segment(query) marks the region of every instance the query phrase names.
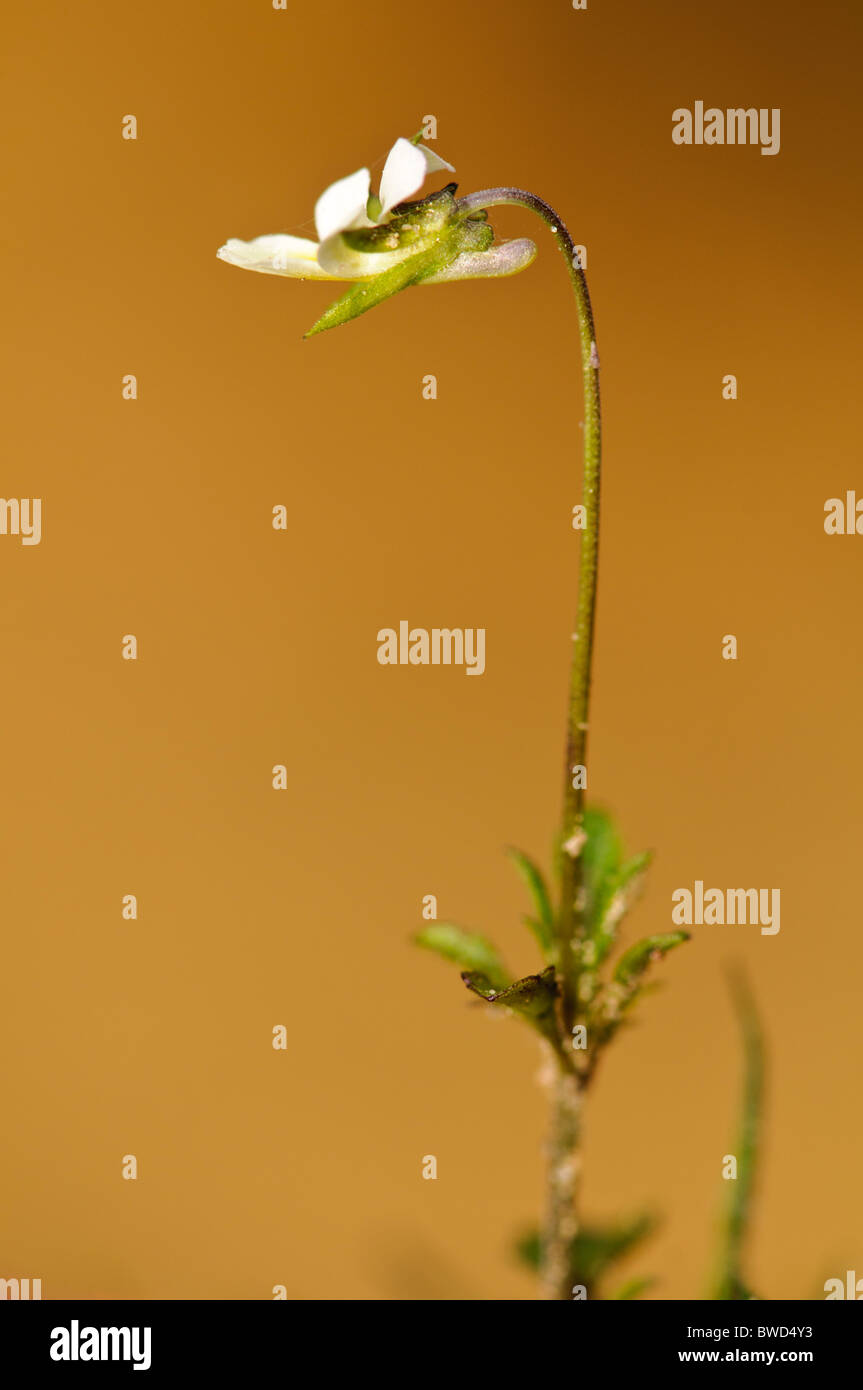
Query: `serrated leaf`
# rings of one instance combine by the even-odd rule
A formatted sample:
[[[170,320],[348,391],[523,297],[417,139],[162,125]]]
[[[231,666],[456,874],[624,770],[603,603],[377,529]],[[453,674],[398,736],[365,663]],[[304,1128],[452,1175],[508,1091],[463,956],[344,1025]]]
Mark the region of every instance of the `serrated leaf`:
[[[414,938],[416,943],[435,952],[465,970],[479,972],[490,981],[490,987],[496,990],[504,990],[509,984],[511,979],[495,947],[483,936],[468,932],[453,923],[445,922],[434,922],[421,929]]]
[[[536,937],[544,953],[548,955],[553,947],[554,915],[546,884],[542,872],[533,860],[521,850],[511,847],[506,851],[529,892],[534,905],[536,915],[525,919]]]
[[[463,971],[462,978],[469,989],[491,1004],[504,1006],[524,1018],[550,1041],[557,1044],[555,1005],[558,992],[555,968],[551,965],[539,974],[523,977],[502,990],[497,988],[492,980],[482,973],[475,971]]]
[[[654,935],[643,939],[628,949],[619,960],[614,971],[614,981],[626,987],[630,987],[636,983],[652,961],[662,957],[672,949],[690,938],[690,933],[683,931]]]

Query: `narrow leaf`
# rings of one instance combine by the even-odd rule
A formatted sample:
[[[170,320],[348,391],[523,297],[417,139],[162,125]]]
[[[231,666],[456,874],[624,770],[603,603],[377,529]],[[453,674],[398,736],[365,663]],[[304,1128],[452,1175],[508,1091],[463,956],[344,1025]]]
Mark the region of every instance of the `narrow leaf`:
[[[504,990],[510,982],[510,977],[494,946],[484,936],[467,932],[453,923],[445,922],[433,922],[421,929],[414,938],[417,944],[433,951],[466,970],[481,972],[491,983],[491,987],[497,990]]]
[[[595,918],[592,928],[592,937],[596,945],[596,962],[601,963],[607,955],[616,938],[620,923],[637,896],[646,871],[652,861],[652,852],[646,851],[634,856],[621,865],[616,871],[608,876],[598,896]]]
[[[584,915],[589,927],[593,925],[603,902],[609,878],[617,872],[622,858],[622,844],[612,817],[605,811],[595,807],[588,807],[585,812],[583,826],[586,840],[581,852],[585,898]]]
[[[521,918],[522,923],[532,932],[543,954],[548,958],[551,954],[551,945],[548,938],[548,934],[547,930],[539,920],[525,913]]]
[[[742,974],[732,974],[730,986],[743,1042],[744,1058],[744,1081],[739,1134],[736,1144],[737,1176],[727,1182],[728,1191],[718,1272],[711,1297],[717,1300],[746,1301],[756,1297],[747,1286],[742,1270],[743,1254],[748,1231],[760,1134],[764,1087],[764,1050],[759,1018],[747,984]]]
[[[541,871],[534,861],[526,854],[517,848],[510,847],[507,852],[529,893],[534,905],[536,916],[526,919],[545,954],[550,952],[553,942],[554,915],[545,881]]]
[[[631,947],[621,956],[614,971],[614,980],[622,985],[630,987],[638,981],[651,962],[662,957],[675,947],[689,939],[690,933],[681,931],[655,935],[643,939]]]
[[[626,1282],[614,1293],[610,1296],[610,1300],[625,1301],[636,1299],[656,1282],[655,1278],[651,1276],[634,1278]]]

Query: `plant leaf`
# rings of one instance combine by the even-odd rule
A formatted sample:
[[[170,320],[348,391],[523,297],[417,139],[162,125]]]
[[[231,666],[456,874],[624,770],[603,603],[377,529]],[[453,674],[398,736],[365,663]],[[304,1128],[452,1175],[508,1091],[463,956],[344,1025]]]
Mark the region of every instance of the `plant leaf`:
[[[524,1018],[549,1040],[558,1045],[555,1012],[555,1003],[558,991],[554,966],[549,966],[540,974],[528,976],[518,980],[502,990],[496,988],[494,982],[481,972],[473,971],[463,972],[462,978],[469,989],[491,1004],[503,1005]]]
[[[548,943],[547,930],[540,921],[528,914],[524,914],[521,918],[522,923],[531,931],[534,936],[541,951],[546,959],[552,954],[552,948]]]
[[[541,1267],[542,1257],[542,1237],[538,1227],[527,1231],[518,1238],[515,1244],[515,1253],[520,1262],[537,1273]]]
[[[653,1276],[642,1276],[633,1278],[622,1285],[610,1298],[617,1301],[632,1300],[638,1298],[640,1294],[657,1282]]]
[[[553,948],[554,915],[546,884],[541,871],[534,861],[526,854],[517,848],[509,847],[507,853],[528,890],[534,905],[536,916],[524,919],[534,933],[544,954],[548,956]]]
[[[593,926],[607,893],[608,880],[619,868],[623,852],[620,838],[612,817],[605,811],[595,807],[588,807],[585,812],[582,826],[586,839],[581,852],[584,890],[585,894],[584,919],[590,930]]]
[[[654,1231],[656,1223],[654,1217],[647,1213],[643,1213],[629,1220],[607,1225],[584,1226],[575,1239],[573,1250],[573,1282],[586,1284],[588,1291],[613,1264],[628,1254]]]
[[[571,1249],[571,1264],[574,1282],[584,1284],[590,1294],[601,1276],[654,1232],[656,1225],[655,1217],[647,1212],[630,1219],[603,1225],[585,1225],[573,1242]],[[536,1227],[525,1232],[516,1242],[515,1251],[519,1260],[529,1268],[537,1272],[541,1269],[543,1242],[541,1232]],[[633,1298],[653,1280],[630,1280],[613,1298]]]
[[[614,981],[628,988],[634,986],[652,961],[662,957],[672,949],[690,938],[690,933],[683,931],[676,931],[671,933],[654,935],[643,939],[631,947],[621,956],[614,971]]]
[[[506,989],[511,979],[495,947],[481,935],[467,932],[457,925],[447,922],[434,922],[421,929],[414,938],[417,944],[433,951],[466,970],[479,972],[490,981],[490,987],[496,990]]]
[[[620,923],[637,896],[643,879],[653,857],[651,851],[645,851],[630,858],[613,873],[608,876],[600,892],[591,935],[596,945],[596,964],[601,963],[605,959],[615,940]]]
[[[742,1258],[748,1229],[759,1144],[764,1087],[764,1049],[759,1017],[743,974],[735,973],[730,976],[730,986],[743,1042],[744,1058],[744,1082],[737,1150],[737,1178],[729,1181],[718,1273],[711,1296],[715,1300],[745,1301],[756,1298],[745,1282],[742,1271]]]

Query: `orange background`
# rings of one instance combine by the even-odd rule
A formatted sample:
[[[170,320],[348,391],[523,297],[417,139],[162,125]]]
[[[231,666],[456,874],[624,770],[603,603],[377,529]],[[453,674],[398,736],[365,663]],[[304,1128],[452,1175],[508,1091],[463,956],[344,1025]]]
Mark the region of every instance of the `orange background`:
[[[573,305],[550,235],[524,212],[495,215],[499,233],[537,237],[539,261],[518,279],[411,291],[336,333],[301,341],[332,296],[327,287],[241,273],[214,257],[226,237],[309,231],[316,194],[436,115],[439,152],[455,163],[461,192],[508,182],[547,197],[586,248],[603,366],[607,461],[589,791],[618,812],[629,847],[658,851],[631,933],[669,928],[671,890],[688,885],[781,887],[782,929],[705,928],[663,968],[667,984],[609,1056],[590,1104],[584,1209],[596,1218],[656,1207],[664,1226],[627,1271],[657,1273],[656,1298],[702,1294],[736,1119],[741,1057],[721,967],[736,958],[749,969],[771,1050],[768,1128],[749,1274],[764,1297],[817,1297],[825,1278],[863,1267],[859,1078],[860,574],[863,540],[824,536],[823,502],[863,483],[859,459],[859,10],[848,3],[608,3],[397,4],[150,3],[19,6],[5,21],[6,208],[0,232],[7,283],[3,496],[43,497],[42,545],[1,537],[3,707],[0,1241],[4,1277],[42,1277],[44,1298],[265,1298],[282,1282],[294,1298],[529,1298],[535,1284],[510,1258],[511,1237],[540,1214],[545,1110],[531,1037],[472,1008],[454,970],[409,946],[424,893],[437,894],[440,914],[495,935],[516,969],[535,967],[522,890],[501,850],[513,842],[545,860],[557,817],[577,542],[568,520],[579,495],[579,394]],[[405,618],[417,626],[485,626],[487,674],[378,666],[375,633]],[[671,111],[695,103],[782,108],[781,153],[672,145]],[[138,663],[119,659],[124,633],[139,638]],[[720,660],[723,634],[738,635],[740,660]],[[139,921],[121,920],[123,894],[139,896]],[[270,528],[275,503],[289,506],[288,533]],[[121,400],[123,374],[138,375],[139,400]],[[287,764],[289,790],[271,790],[273,764]],[[138,116],[138,142],[120,139],[124,114]],[[138,1155],[138,1182],[120,1178],[125,1153]],[[739,376],[739,401],[720,398],[727,372]],[[421,399],[424,374],[438,375],[438,401]],[[426,1153],[438,1156],[439,1180],[420,1179]],[[288,1026],[288,1051],[270,1047],[276,1023]]]

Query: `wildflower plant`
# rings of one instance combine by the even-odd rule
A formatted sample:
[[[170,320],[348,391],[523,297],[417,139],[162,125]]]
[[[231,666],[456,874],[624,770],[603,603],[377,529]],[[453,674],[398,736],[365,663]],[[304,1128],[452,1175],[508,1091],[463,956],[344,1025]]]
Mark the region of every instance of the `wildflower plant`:
[[[548,1055],[552,1110],[544,1229],[522,1240],[521,1255],[539,1269],[546,1298],[595,1297],[612,1267],[651,1231],[653,1219],[644,1215],[602,1228],[582,1223],[580,1215],[580,1157],[584,1103],[606,1049],[639,1006],[663,957],[689,938],[685,930],[651,934],[620,950],[620,926],[636,901],[650,862],[649,853],[627,856],[612,816],[586,802],[588,729],[599,548],[601,455],[600,358],[586,275],[575,243],[561,217],[537,195],[517,188],[495,187],[457,198],[456,183],[415,199],[428,175],[454,169],[421,143],[420,135],[396,141],[386,161],[377,193],[372,191],[369,169],[361,169],[327,188],[314,207],[318,241],[281,234],[227,242],[217,254],[230,264],[262,273],[306,279],[350,282],[348,288],[315,322],[305,337],[345,324],[405,289],[469,279],[509,277],[529,267],[538,251],[528,238],[497,242],[488,214],[498,207],[519,207],[544,221],[564,259],[575,301],[584,407],[581,546],[565,739],[562,807],[549,874],[520,849],[508,851],[531,901],[525,920],[538,954],[534,971],[520,976],[509,971],[492,942],[451,922],[431,921],[416,936],[417,943],[458,966],[465,986],[491,1009],[506,1010],[538,1035]],[[724,1260],[711,1297],[746,1297],[739,1267],[752,1156],[750,1151],[744,1204],[733,1207],[727,1223]],[[754,1134],[755,1062],[749,1064],[746,1136]],[[639,1278],[608,1292],[614,1299],[636,1298],[651,1282]],[[756,1027],[748,1005],[744,1015],[751,1058]]]

